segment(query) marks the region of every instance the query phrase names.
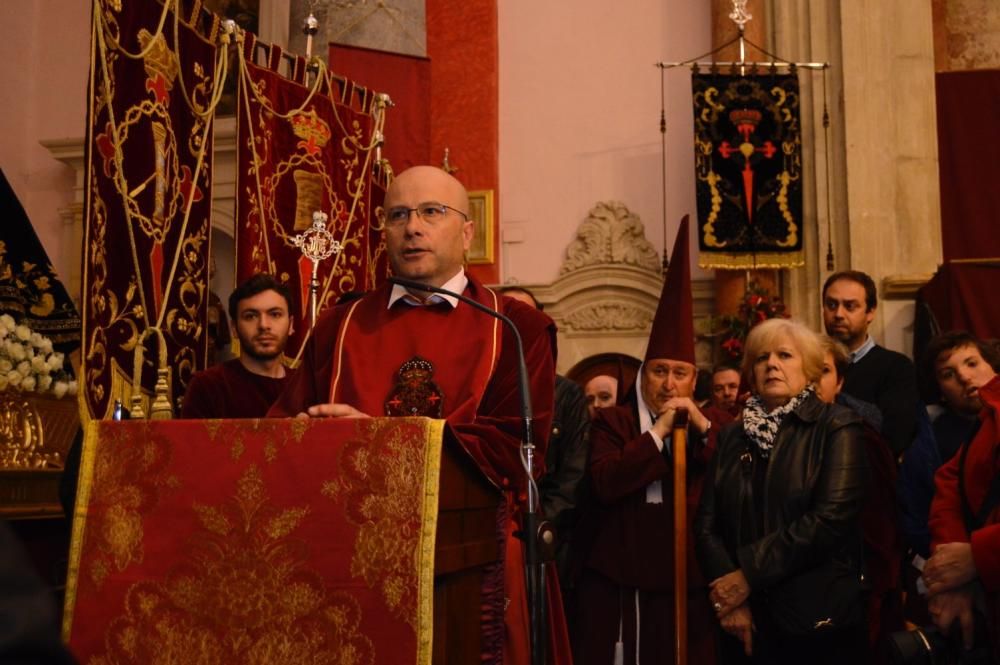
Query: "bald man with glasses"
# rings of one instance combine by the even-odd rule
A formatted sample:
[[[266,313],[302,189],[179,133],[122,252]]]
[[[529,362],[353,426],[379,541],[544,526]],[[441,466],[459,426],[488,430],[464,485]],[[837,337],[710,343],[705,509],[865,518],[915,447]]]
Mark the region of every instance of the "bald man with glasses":
[[[503,493],[502,516],[504,585],[485,584],[467,611],[481,617],[481,635],[503,635],[502,646],[482,639],[477,659],[502,657],[505,663],[529,663],[522,544],[513,534],[519,527],[527,490],[520,455],[522,425],[518,391],[518,361],[513,335],[495,319],[454,298],[387,283],[355,301],[332,308],[320,318],[303,352],[301,369],[268,415],[325,418],[392,416],[423,416],[446,419],[447,427],[491,483]],[[522,336],[531,389],[537,459],[544,459],[553,408],[555,369],[555,326],[545,314],[523,303],[498,295],[464,272],[464,257],[473,237],[467,191],[459,181],[438,167],[416,166],[401,173],[388,187],[381,216],[390,264],[395,276],[457,292],[511,318]],[[555,637],[549,651],[553,663],[568,662],[568,643],[559,602],[550,605],[549,618]],[[452,654],[446,662],[472,662],[467,654]],[[448,648],[461,646],[466,640],[448,640]],[[482,607],[502,608],[495,612],[483,612]],[[559,588],[550,574],[553,591]]]

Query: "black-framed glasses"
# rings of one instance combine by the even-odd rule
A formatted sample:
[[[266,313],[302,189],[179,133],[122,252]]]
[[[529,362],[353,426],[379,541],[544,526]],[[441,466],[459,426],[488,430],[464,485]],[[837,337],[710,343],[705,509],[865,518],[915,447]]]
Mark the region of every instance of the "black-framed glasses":
[[[409,219],[411,213],[416,212],[422,220],[432,224],[444,220],[449,210],[453,211],[462,216],[464,220],[468,221],[468,215],[460,210],[446,204],[434,202],[424,202],[413,208],[399,206],[388,208],[384,214],[385,223],[391,225],[398,225],[405,224]]]

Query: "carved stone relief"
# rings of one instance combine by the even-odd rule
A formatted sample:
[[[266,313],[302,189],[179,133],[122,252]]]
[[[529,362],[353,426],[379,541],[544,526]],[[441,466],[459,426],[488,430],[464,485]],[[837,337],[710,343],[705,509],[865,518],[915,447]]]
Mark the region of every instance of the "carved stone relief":
[[[656,271],[660,271],[660,262],[657,251],[644,235],[644,227],[638,216],[630,211],[621,201],[604,201],[596,204],[578,230],[576,238],[566,250],[566,256],[560,271],[563,275],[587,266],[602,264],[624,264]]]
[[[662,287],[662,273],[658,252],[645,237],[642,221],[620,201],[605,201],[596,203],[580,226],[575,239],[569,246],[558,278],[550,284],[525,286],[530,289],[556,324],[558,349],[557,371],[564,373],[585,358],[606,353],[621,353],[637,359],[642,358]],[[696,324],[714,311],[714,280],[697,278],[691,282]],[[712,365],[711,342],[696,342],[696,354],[700,366]]]
[[[652,322],[653,311],[646,307],[629,306],[615,303],[609,304],[598,303],[583,307],[572,312],[562,319],[563,327],[568,331],[594,332],[599,331],[644,331],[649,330]]]

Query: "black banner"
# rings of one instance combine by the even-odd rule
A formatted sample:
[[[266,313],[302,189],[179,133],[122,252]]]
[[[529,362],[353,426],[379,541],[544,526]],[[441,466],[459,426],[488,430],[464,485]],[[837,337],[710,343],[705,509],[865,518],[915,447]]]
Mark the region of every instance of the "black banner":
[[[693,91],[697,202],[701,267],[730,269],[798,267],[804,263],[802,248],[802,222],[801,143],[799,117],[799,85],[796,73],[772,73],[741,76],[733,74],[694,74],[692,78]]]

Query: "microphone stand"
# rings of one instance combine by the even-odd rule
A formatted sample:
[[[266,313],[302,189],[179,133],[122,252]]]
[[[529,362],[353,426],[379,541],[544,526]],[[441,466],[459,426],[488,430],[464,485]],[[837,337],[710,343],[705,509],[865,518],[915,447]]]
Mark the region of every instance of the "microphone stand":
[[[522,458],[527,476],[528,504],[522,527],[527,572],[526,579],[526,588],[530,620],[531,665],[545,665],[545,583],[538,542],[539,532],[538,510],[539,506],[538,489],[533,476],[535,448],[532,429],[533,420],[527,369],[524,355],[522,338],[515,324],[506,316],[464,295],[438,287],[398,277],[390,277],[389,282],[400,285],[409,290],[440,294],[455,298],[503,322],[513,334],[517,350],[519,389],[523,427],[522,444]]]

